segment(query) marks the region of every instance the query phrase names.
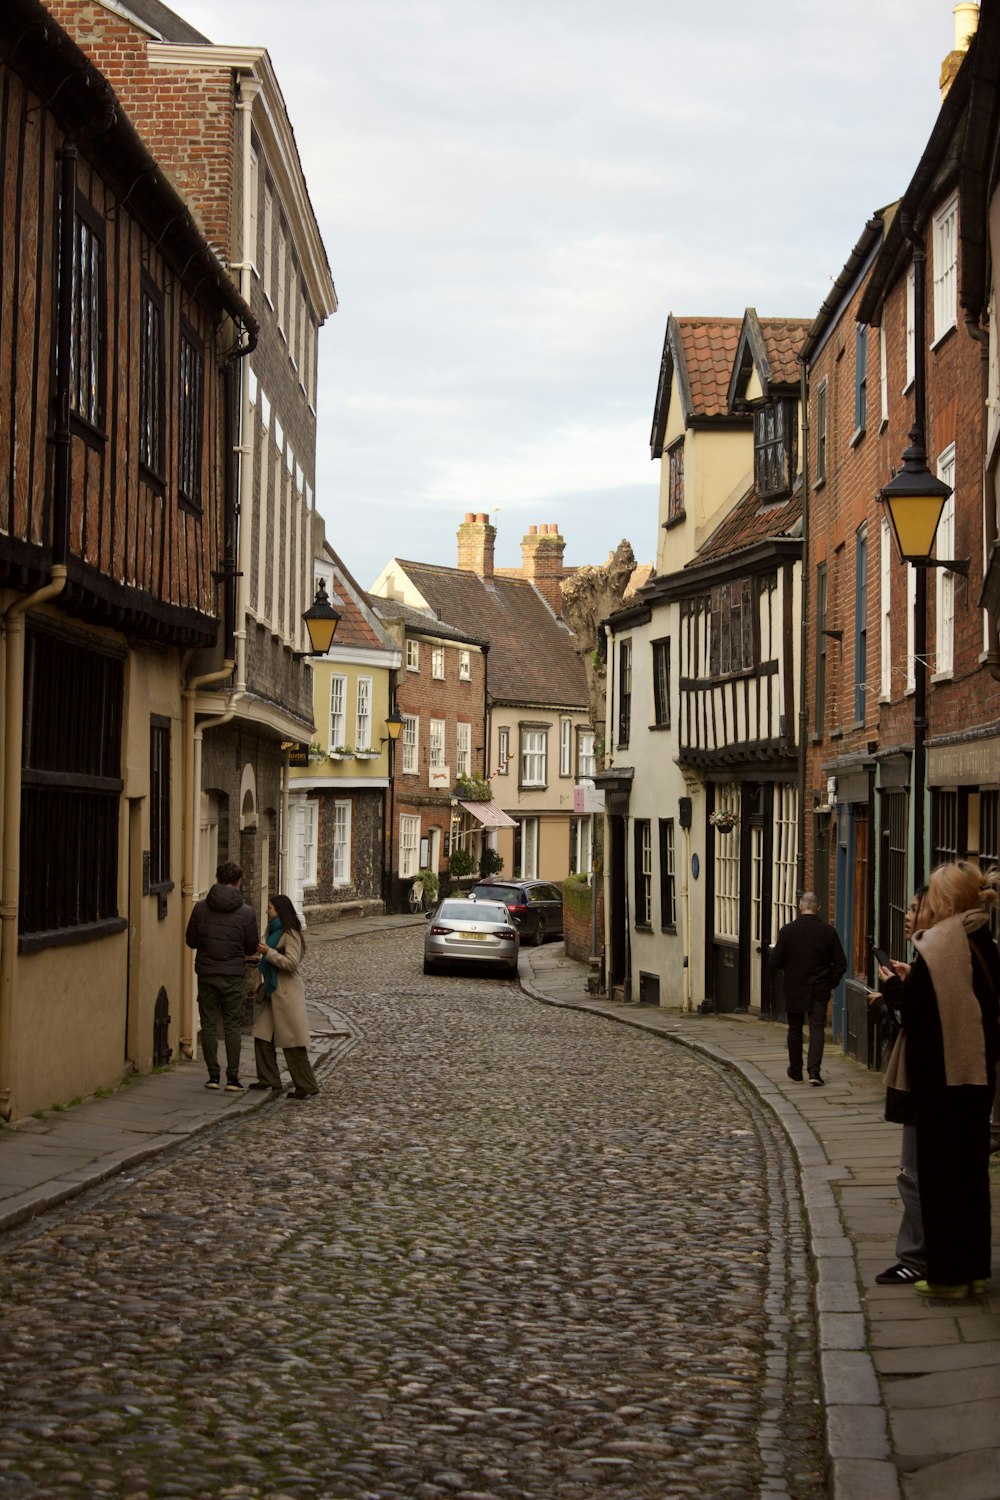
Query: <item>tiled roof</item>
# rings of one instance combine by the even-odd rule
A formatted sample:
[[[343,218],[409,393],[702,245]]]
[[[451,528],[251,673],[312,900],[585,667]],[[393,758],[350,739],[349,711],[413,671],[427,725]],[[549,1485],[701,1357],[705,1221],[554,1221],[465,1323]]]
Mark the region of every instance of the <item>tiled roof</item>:
[[[733,362],[740,337],[742,320],[729,318],[671,318],[676,329],[683,358],[683,369],[677,370],[688,400],[687,416],[702,417],[724,416],[728,414],[727,398]]]
[[[586,677],[573,634],[554,615],[535,588],[525,580],[495,576],[489,581],[474,572],[396,559],[433,611],[449,622],[466,620],[474,622],[477,634],[489,640],[488,689],[492,700],[542,707],[585,707],[588,700]],[[389,601],[377,601],[380,611]]]
[[[159,0],[128,0],[126,10],[168,42],[203,44],[209,40],[175,12]]]
[[[400,621],[405,625],[408,631],[479,646],[489,644],[486,636],[480,631],[473,633],[462,627],[454,626],[433,614],[407,605],[397,600],[370,595],[369,600],[380,619],[387,622]],[[413,564],[399,564],[408,570]]]
[[[787,500],[761,503],[753,485],[727,515],[687,566],[696,567],[708,561],[726,556],[766,539],[797,534],[802,515],[801,486]]]
[[[760,326],[773,381],[788,384],[797,383],[800,374],[798,354],[811,324],[810,319],[760,319]]]

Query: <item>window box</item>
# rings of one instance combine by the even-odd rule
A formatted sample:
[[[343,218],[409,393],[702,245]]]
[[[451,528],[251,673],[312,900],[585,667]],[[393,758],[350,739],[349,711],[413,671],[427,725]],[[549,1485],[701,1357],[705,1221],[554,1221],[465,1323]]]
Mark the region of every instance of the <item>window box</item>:
[[[358,750],[354,751],[354,758],[361,760],[374,759],[378,759],[381,755],[381,751],[373,748]]]
[[[340,746],[327,752],[330,759],[336,761],[346,761],[354,758],[355,752],[348,747]]]

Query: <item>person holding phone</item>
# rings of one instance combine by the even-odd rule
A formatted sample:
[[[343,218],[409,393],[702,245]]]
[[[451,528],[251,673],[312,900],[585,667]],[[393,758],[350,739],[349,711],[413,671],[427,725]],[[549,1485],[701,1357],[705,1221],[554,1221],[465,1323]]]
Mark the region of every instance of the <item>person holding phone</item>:
[[[799,899],[799,917],[781,928],[770,955],[771,967],[785,970],[784,996],[787,1021],[788,1077],[794,1081],[803,1081],[803,1031],[806,1017],[809,1023],[809,1038],[806,1068],[810,1085],[821,1087],[824,1082],[821,1073],[827,1015],[831,993],[847,969],[846,958],[836,930],[819,916],[819,901],[813,892],[804,892]]]
[[[902,1213],[895,1246],[897,1261],[874,1277],[877,1285],[913,1285],[926,1276],[923,1224],[918,1184],[916,1127],[913,1107],[906,1097],[887,1093],[886,1119],[902,1125],[900,1163],[897,1175],[897,1186],[902,1206]],[[916,933],[930,926],[933,918],[926,902],[928,887],[922,884],[913,895],[904,918],[904,935],[909,944]],[[869,1001],[879,1018],[887,1023],[893,1043],[901,1028],[901,1022],[897,1011],[889,1006],[880,991],[870,991]],[[880,974],[887,973],[904,980],[909,971],[909,964],[896,962],[880,947],[872,946]]]
[[[927,901],[929,925],[913,934],[917,955],[912,966],[896,963],[878,968],[885,999],[900,1014],[903,1026],[886,1070],[886,1085],[912,1097],[916,1136],[917,1174],[927,1275],[912,1284],[920,1295],[956,1300],[981,1293],[991,1272],[990,1126],[989,1122],[1000,1048],[1000,957],[989,931],[986,907],[996,901],[997,877],[962,859],[938,867],[930,875]]]

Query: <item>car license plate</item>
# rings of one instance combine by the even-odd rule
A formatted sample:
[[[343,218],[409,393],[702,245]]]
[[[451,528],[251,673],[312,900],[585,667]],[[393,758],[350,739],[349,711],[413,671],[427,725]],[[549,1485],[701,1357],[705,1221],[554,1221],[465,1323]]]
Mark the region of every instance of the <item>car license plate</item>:
[[[463,940],[486,941],[489,935],[481,932],[463,931],[459,934]]]

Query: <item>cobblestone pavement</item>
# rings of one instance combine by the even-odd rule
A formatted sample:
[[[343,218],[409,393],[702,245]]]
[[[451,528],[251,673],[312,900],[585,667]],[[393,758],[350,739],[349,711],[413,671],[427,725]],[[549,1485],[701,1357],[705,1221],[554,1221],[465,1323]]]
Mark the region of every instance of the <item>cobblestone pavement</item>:
[[[268,1500],[515,1500],[787,1497],[817,1500],[825,1493],[802,1211],[786,1146],[750,1094],[715,1064],[657,1037],[530,1001],[511,983],[480,976],[421,976],[420,929],[311,946],[309,989],[354,1022],[358,1040],[308,1104],[280,1101],[0,1242],[0,1497],[264,1497]]]

